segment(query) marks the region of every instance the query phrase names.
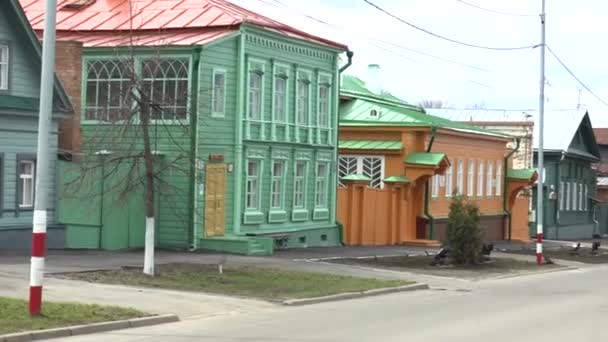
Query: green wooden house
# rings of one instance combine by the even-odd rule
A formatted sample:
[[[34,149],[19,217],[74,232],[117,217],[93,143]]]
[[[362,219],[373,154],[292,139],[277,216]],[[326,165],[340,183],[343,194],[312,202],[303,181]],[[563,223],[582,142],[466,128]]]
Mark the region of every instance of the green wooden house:
[[[175,161],[177,153],[185,153],[187,162],[179,167],[191,171],[182,173],[171,171],[174,162],[170,162],[160,181],[172,188],[173,194],[159,196],[156,223],[156,247],[184,249],[207,249],[248,254],[269,254],[277,247],[330,246],[340,244],[340,232],[335,217],[336,193],[337,120],[339,81],[339,55],[347,50],[345,46],[314,36],[221,0],[180,1],[148,0],[132,11],[126,4],[111,6],[105,1],[91,1],[69,6],[59,5],[58,39],[83,42],[82,132],[84,141],[105,129],[105,118],[117,110],[112,101],[124,98],[120,85],[128,72],[121,61],[133,55],[134,73],[161,93],[155,95],[169,100],[152,137],[161,168],[165,161]],[[62,201],[60,219],[66,226],[68,247],[117,249],[143,246],[143,196],[120,201],[113,194],[104,199]],[[44,1],[21,0],[35,29],[43,30],[39,17]],[[84,146],[85,153],[112,154],[101,146]],[[94,184],[95,190],[104,195],[104,185]]]
[[[40,87],[41,47],[24,14],[17,0],[0,1],[0,250],[27,248],[31,246],[32,220],[34,193],[37,144],[38,110]],[[49,144],[50,163],[48,172],[51,174],[48,194],[54,199],[56,186],[54,181],[57,155],[58,129],[58,119],[71,114],[71,106],[60,83],[55,81],[54,106]],[[64,234],[62,228],[58,227],[55,213],[56,201],[51,199],[48,210],[49,224],[47,245],[51,248],[64,247]]]
[[[600,153],[597,145],[588,113],[577,111],[555,111],[545,120],[544,149],[544,219],[543,223],[545,239],[590,239],[598,229],[595,212],[596,172],[592,167],[592,163],[597,163],[600,159]],[[537,190],[534,186],[533,212],[532,219],[536,219],[536,208]],[[536,222],[531,222],[531,237],[536,235]],[[537,139],[535,139],[535,149],[534,162],[537,166],[538,151],[537,146]],[[535,137],[539,137],[536,131]]]

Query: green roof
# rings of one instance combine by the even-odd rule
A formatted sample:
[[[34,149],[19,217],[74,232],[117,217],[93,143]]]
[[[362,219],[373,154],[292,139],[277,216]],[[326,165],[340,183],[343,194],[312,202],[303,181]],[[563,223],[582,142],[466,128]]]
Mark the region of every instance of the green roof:
[[[385,178],[383,181],[386,183],[409,183],[411,180],[406,176],[392,176]]]
[[[429,152],[413,152],[408,155],[405,160],[405,163],[410,164],[426,165],[433,166],[438,166],[440,163],[447,156],[443,153]]]
[[[341,89],[341,95],[354,98],[340,104],[340,126],[389,126],[412,127],[435,127],[505,138],[512,138],[512,136],[460,122],[453,121],[443,118],[427,114],[423,108],[412,105],[388,93],[376,94],[366,88],[365,83],[356,77],[345,75],[342,80]],[[375,109],[379,116],[373,117],[369,114]]]
[[[401,141],[392,141],[370,140],[340,140],[339,143],[339,149],[349,149],[372,150],[402,150],[402,145]]]
[[[507,172],[507,178],[514,179],[528,180],[532,179],[532,178],[536,172],[536,169],[508,169]]]
[[[352,174],[341,178],[342,180],[351,181],[371,181],[371,178],[368,177],[363,175],[357,174]]]

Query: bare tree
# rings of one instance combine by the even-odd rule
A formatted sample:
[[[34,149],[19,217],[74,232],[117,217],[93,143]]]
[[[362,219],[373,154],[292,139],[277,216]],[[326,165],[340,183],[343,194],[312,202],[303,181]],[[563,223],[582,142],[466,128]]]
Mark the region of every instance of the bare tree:
[[[436,109],[445,108],[449,107],[447,103],[441,100],[434,100],[426,99],[421,101],[417,104],[421,107],[426,108],[434,108]]]

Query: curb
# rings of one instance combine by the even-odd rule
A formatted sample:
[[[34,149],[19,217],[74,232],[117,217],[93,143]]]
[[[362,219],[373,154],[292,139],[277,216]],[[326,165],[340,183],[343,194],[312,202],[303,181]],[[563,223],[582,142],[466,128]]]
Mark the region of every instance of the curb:
[[[105,322],[51,329],[25,332],[12,334],[0,335],[0,342],[17,342],[38,340],[54,338],[74,336],[78,335],[96,333],[122,329],[140,327],[166,323],[176,322],[180,319],[174,314],[167,314],[163,315],[108,322]]]
[[[400,292],[430,289],[427,284],[416,283],[416,284],[387,288],[382,288],[369,290],[358,292],[350,292],[333,295],[300,299],[295,299],[282,301],[281,304],[288,306],[295,306],[315,304],[333,301],[351,299],[374,296]]]

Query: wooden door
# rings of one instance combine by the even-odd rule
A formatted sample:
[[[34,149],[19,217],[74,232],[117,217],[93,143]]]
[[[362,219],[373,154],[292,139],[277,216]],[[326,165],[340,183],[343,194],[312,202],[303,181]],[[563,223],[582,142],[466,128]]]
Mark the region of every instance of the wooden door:
[[[225,212],[226,164],[224,163],[209,163],[206,168],[206,179],[205,216],[205,237],[213,237],[224,236],[225,232]]]

